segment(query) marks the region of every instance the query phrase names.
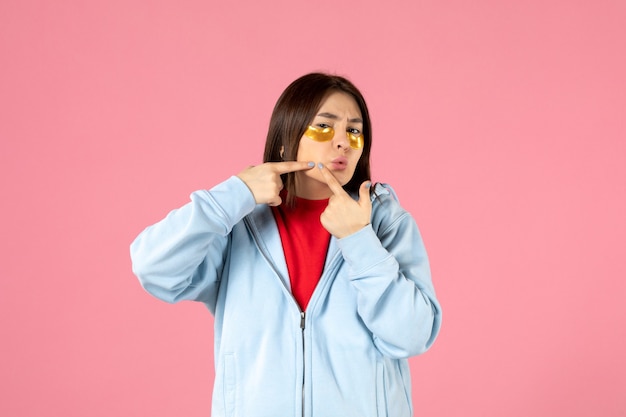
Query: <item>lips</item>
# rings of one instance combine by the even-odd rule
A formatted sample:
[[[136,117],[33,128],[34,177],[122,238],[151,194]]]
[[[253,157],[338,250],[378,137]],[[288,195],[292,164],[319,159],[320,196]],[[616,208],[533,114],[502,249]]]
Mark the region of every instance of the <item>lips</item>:
[[[348,165],[348,161],[346,157],[337,157],[331,161],[330,166],[332,170],[344,170],[346,169]]]

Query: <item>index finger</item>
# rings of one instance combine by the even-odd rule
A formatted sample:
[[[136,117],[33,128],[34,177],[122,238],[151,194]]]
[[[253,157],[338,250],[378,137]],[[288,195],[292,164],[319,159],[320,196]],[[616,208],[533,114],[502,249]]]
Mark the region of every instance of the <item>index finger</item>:
[[[347,194],[341,185],[334,176],[328,169],[325,165],[320,164],[319,167],[323,177],[327,184],[331,190],[335,195],[342,195]]]
[[[314,162],[298,161],[284,161],[282,162],[274,162],[270,163],[274,169],[276,173],[281,174],[285,174],[291,172],[300,171],[310,169],[315,166]]]

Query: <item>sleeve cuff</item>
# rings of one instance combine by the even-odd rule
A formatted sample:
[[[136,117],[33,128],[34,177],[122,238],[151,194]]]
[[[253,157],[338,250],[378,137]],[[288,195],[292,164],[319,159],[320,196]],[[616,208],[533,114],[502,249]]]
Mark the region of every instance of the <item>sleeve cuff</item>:
[[[371,224],[366,226],[357,232],[352,234],[337,241],[339,247],[345,260],[351,267],[351,268],[357,276],[360,271],[365,271],[393,257],[382,245]]]

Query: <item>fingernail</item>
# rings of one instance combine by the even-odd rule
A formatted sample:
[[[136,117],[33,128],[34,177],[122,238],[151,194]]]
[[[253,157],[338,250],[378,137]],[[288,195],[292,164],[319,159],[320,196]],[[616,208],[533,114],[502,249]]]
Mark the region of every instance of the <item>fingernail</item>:
[[[315,163],[313,162],[308,162],[308,166],[312,168],[313,167],[315,166]]]
[[[365,187],[369,189],[371,186],[372,185],[371,182],[368,182],[364,185],[367,186]]]
[[[321,169],[323,168],[323,164],[321,163],[322,162],[318,163],[318,168]]]

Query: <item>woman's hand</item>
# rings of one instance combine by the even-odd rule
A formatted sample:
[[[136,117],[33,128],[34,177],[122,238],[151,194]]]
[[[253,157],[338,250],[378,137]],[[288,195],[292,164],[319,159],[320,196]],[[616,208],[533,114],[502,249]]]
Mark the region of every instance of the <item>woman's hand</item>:
[[[361,184],[359,191],[359,200],[355,201],[342,187],[330,171],[324,166],[320,164],[320,168],[322,175],[333,194],[330,198],[328,205],[320,217],[321,222],[324,228],[330,233],[337,238],[343,238],[360,230],[370,223],[372,207],[369,191],[371,185],[371,181],[366,181]]]
[[[251,191],[257,204],[267,204],[271,206],[277,206],[281,204],[282,200],[279,195],[283,187],[283,184],[280,176],[286,173],[311,169],[316,165],[312,162],[296,161],[286,161],[284,162],[270,162],[255,166],[251,166],[243,170],[237,175],[248,187]]]

